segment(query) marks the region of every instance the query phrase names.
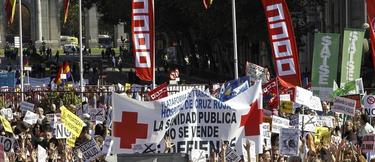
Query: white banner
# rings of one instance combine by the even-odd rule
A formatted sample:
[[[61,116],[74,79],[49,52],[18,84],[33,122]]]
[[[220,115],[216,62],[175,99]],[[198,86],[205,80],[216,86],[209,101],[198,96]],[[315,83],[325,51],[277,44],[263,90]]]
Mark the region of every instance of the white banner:
[[[298,155],[299,149],[299,143],[300,131],[297,129],[286,128],[282,128],[280,133],[279,146],[280,154],[285,155],[289,155],[294,156]]]
[[[13,113],[11,108],[4,108],[0,110],[1,114],[7,118],[8,120],[12,120],[13,118]]]
[[[50,77],[40,78],[36,78],[28,77],[26,76],[24,80],[25,85],[29,85],[33,87],[39,87],[37,86],[42,87],[47,86],[49,85],[51,80]]]
[[[355,110],[355,103],[356,101],[354,100],[342,97],[335,97],[333,107],[332,106],[331,111],[348,115],[353,116],[354,116]]]
[[[258,112],[262,107],[262,91],[260,82],[256,82],[255,84],[244,92],[231,99],[226,102],[222,102],[200,90],[196,89],[187,90],[179,93],[156,101],[144,102],[136,100],[117,94],[113,94],[113,127],[113,154],[126,153],[132,153],[132,144],[156,143],[157,144],[163,143],[163,138],[166,134],[171,138],[172,142],[175,146],[172,151],[176,153],[187,153],[190,146],[197,146],[196,149],[207,150],[209,144],[212,150],[218,151],[220,148],[221,140],[228,142],[230,146],[240,150],[242,149],[242,138],[247,137],[252,140],[256,141],[256,151],[262,153],[262,148],[261,131],[252,129],[259,126],[262,123],[252,122],[255,118],[251,117],[249,107],[256,109]]]
[[[39,117],[38,114],[34,113],[30,111],[27,111],[25,116],[23,120],[25,122],[31,125],[36,124]]]
[[[276,133],[279,134],[282,127],[283,128],[289,128],[289,120],[287,119],[276,116],[272,116],[272,127],[271,129],[272,133]]]

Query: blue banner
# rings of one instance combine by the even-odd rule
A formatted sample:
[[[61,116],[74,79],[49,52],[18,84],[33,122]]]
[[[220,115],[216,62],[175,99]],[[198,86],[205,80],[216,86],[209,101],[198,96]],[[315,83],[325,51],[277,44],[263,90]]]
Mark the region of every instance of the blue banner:
[[[236,80],[232,80],[225,83],[224,84],[221,88],[221,90],[218,99],[223,102],[229,100],[234,97],[238,94],[244,91],[248,88],[250,87],[250,78],[249,76],[245,76]]]
[[[15,74],[15,72],[1,72],[0,75],[0,86],[2,86],[15,87],[16,83]]]

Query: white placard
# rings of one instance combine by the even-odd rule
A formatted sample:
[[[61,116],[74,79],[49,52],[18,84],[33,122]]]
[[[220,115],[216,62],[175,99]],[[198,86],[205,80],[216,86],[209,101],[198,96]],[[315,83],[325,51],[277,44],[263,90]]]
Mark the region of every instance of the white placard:
[[[335,97],[334,102],[334,104],[332,108],[330,109],[334,112],[340,113],[352,116],[354,116],[355,110],[355,105],[356,101],[354,100],[342,97]]]
[[[261,124],[262,128],[262,135],[264,139],[263,141],[266,143],[263,143],[265,151],[266,150],[270,150],[271,148],[271,131],[270,124],[268,123],[263,123]]]
[[[313,97],[313,93],[312,92],[305,89],[297,86],[295,89],[295,102],[302,105],[309,107],[310,105],[310,99],[312,95]]]
[[[42,146],[38,145],[38,162],[45,162],[48,156],[46,149],[45,150]]]
[[[279,95],[280,97],[280,101],[291,101],[290,94],[283,94]]]
[[[298,155],[300,131],[297,129],[286,128],[282,128],[280,134],[279,144],[280,154],[284,155],[288,155],[293,156]]]
[[[271,129],[272,133],[276,133],[279,134],[282,127],[283,128],[289,128],[289,120],[287,119],[276,116],[272,116],[272,127]]]
[[[1,143],[4,147],[4,151],[7,152],[11,151],[12,149],[12,147],[13,149],[15,145],[14,144],[15,140],[13,138],[9,138],[4,136],[0,136],[0,145]]]
[[[25,122],[31,125],[36,124],[39,117],[38,114],[36,114],[30,111],[27,111],[25,116],[23,120]]]
[[[67,75],[65,74],[60,74],[60,79],[67,79]]]
[[[105,119],[105,112],[104,108],[98,108],[96,109],[92,108],[87,109],[89,110],[90,118],[91,116],[91,121],[99,121],[103,122]]]
[[[155,143],[146,143],[144,144],[132,144],[132,149],[134,153],[156,153],[157,151],[156,146],[158,145]]]
[[[309,108],[313,110],[320,111],[322,111],[322,106],[320,98],[315,96],[311,96],[310,99],[310,104]]]
[[[205,162],[209,160],[210,158],[211,157],[206,157],[206,155],[210,155],[210,152],[209,145],[208,145],[206,150],[198,149],[194,149],[194,147],[191,151],[190,156],[189,154],[190,160],[192,162]]]
[[[4,108],[0,110],[2,115],[6,117],[8,120],[12,120],[13,118],[13,113],[11,108],[7,108],[7,109]]]
[[[228,147],[225,153],[225,155],[226,161],[231,162],[237,162],[241,161],[241,158],[239,154],[238,156],[238,154],[235,150],[230,147]]]
[[[364,108],[373,109],[375,108],[375,95],[366,95],[364,98]]]
[[[77,155],[77,149],[80,149],[82,153],[83,157],[83,161],[91,161],[95,159],[99,156],[101,155],[101,151],[99,147],[97,145],[94,139],[91,139],[90,141],[84,144],[77,147],[73,150],[74,154]]]
[[[69,137],[70,137],[71,133],[71,132],[66,129],[62,123],[58,123],[54,125],[56,126],[55,130],[55,133],[56,139],[65,139]]]
[[[30,111],[32,111],[33,113],[34,109],[34,104],[24,101],[22,103],[21,101],[20,108],[22,111],[24,113],[29,110]]]

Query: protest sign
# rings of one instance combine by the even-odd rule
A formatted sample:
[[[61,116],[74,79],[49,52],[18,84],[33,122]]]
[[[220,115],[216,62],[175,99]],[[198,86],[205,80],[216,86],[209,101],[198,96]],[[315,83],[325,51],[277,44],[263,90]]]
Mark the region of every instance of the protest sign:
[[[54,113],[52,114],[46,114],[45,116],[48,120],[49,121],[51,122],[51,126],[54,128],[57,126],[54,126],[58,123],[61,123],[61,113]]]
[[[286,128],[282,128],[280,133],[279,146],[280,154],[285,155],[295,156],[298,155],[299,146],[299,142],[300,132],[298,129]]]
[[[364,102],[365,114],[371,117],[374,117],[375,115],[375,95],[366,95],[364,98]]]
[[[78,137],[73,135],[74,134],[70,134],[72,135],[67,138],[66,139],[66,143],[68,147],[73,148],[75,147],[75,142]]]
[[[241,161],[241,157],[235,150],[230,147],[229,147],[226,149],[225,156],[226,161],[231,162],[237,162]]]
[[[98,121],[102,122],[105,121],[105,112],[104,108],[89,108],[88,111],[92,122]]]
[[[0,72],[0,86],[2,86],[15,87],[16,83],[16,77],[15,72]]]
[[[2,144],[4,148],[4,151],[7,152],[11,151],[12,149],[13,147],[14,149],[15,144],[14,146],[15,140],[12,138],[7,137],[3,136],[0,136],[0,144]]]
[[[155,143],[146,143],[144,144],[132,144],[132,149],[134,153],[157,153],[157,149],[156,148],[157,144]]]
[[[314,94],[310,91],[303,88],[297,86],[295,89],[295,102],[299,104],[304,105],[309,107],[310,105],[310,99],[313,95]]]
[[[280,97],[280,101],[291,101],[290,94],[281,94],[279,95]]]
[[[265,68],[255,64],[254,63],[246,62],[246,75],[249,76],[250,76],[250,80],[253,81],[258,80],[262,80],[263,83],[266,83],[267,81],[266,77],[265,76]]]
[[[7,109],[4,108],[0,110],[2,115],[7,119],[10,120],[14,119],[13,118],[13,113],[11,108],[5,108]]]
[[[78,148],[82,153],[83,157],[83,161],[90,161],[94,160],[99,156],[100,156],[101,151],[99,147],[97,145],[94,139],[91,139],[91,140],[81,145],[76,147],[73,151],[76,156],[77,154]]]
[[[327,145],[331,144],[331,133],[329,129],[330,128],[324,127],[316,127],[315,136],[314,134],[315,141],[314,139],[315,143],[318,143],[329,144]]]
[[[152,91],[148,92],[148,94],[150,97],[152,101],[160,99],[168,96],[168,90],[167,92],[168,83],[166,82],[153,89]]]
[[[210,155],[210,153],[209,144],[207,148],[207,149],[203,150],[205,149],[196,149],[192,148],[192,149],[189,156],[191,162],[207,162],[210,158],[207,156],[205,155]]]
[[[276,133],[279,134],[282,127],[283,128],[289,128],[289,120],[287,119],[276,116],[272,116],[272,127],[271,129],[272,133]]]
[[[354,116],[355,108],[355,100],[345,98],[341,97],[335,97],[333,107],[332,106],[331,111],[344,114],[351,116]]]
[[[4,116],[0,115],[0,120],[3,126],[5,131],[11,133],[13,133],[13,131],[10,123],[9,122]]]
[[[284,113],[293,113],[293,102],[291,101],[281,101],[280,106],[280,111]]]
[[[365,152],[372,152],[374,151],[375,139],[375,134],[367,134],[369,135],[365,135],[362,140],[363,140],[361,147],[362,151]]]
[[[35,122],[36,124],[39,117],[38,114],[36,114],[30,111],[27,111],[25,116],[23,120],[25,122],[31,125],[35,124]]]
[[[250,80],[249,76],[245,76],[238,79],[225,82],[223,86],[221,88],[219,96],[219,100],[224,102],[225,101],[229,100],[237,95],[237,94],[242,92],[246,90],[249,86]]]
[[[71,112],[64,106],[62,106],[61,108],[60,106],[61,114],[61,120],[63,124],[73,135],[78,137],[80,134],[82,129],[85,124],[80,118]]]
[[[262,135],[264,139],[263,142],[264,140],[263,146],[264,144],[264,150],[270,150],[271,148],[271,131],[270,124],[268,123],[262,123]]]
[[[154,101],[148,102],[138,101],[119,94],[113,94],[113,124],[112,128],[113,150],[113,154],[126,153],[133,153],[132,144],[154,143],[159,144],[162,142],[165,135],[169,136],[176,147],[172,147],[172,152],[179,153],[188,153],[189,149],[188,145],[193,146],[197,146],[196,149],[206,149],[209,144],[211,150],[220,151],[222,140],[237,150],[242,149],[242,138],[247,137],[250,139],[254,136],[255,147],[260,153],[263,149],[263,132],[261,129],[262,116],[252,116],[254,112],[261,112],[262,108],[261,99],[262,95],[260,82],[256,82],[253,86],[224,103],[206,93],[198,89],[191,89]],[[161,146],[160,150],[165,149]],[[251,109],[248,108],[251,104]],[[256,118],[260,118],[260,121]]]
[[[39,87],[48,86],[50,83],[51,79],[50,77],[40,78],[35,78],[26,76],[24,80],[25,85],[29,84],[30,86],[34,87],[41,86]]]
[[[355,107],[356,109],[360,109],[361,107],[361,95],[359,94],[350,94],[352,95],[349,95],[339,96],[342,97],[350,99],[355,100],[356,104],[355,102]]]
[[[108,156],[110,155],[113,143],[113,141],[110,136],[106,136],[105,141],[104,139],[102,149],[101,151],[103,155]]]
[[[21,101],[20,108],[24,114],[25,113],[27,112],[25,111],[30,111],[34,112],[34,104],[24,101],[22,103]]]
[[[342,53],[341,72],[340,87],[346,83],[350,81],[354,81],[354,80],[359,78],[360,76],[361,65],[364,36],[364,30],[362,29],[350,29],[346,28],[344,31],[343,43],[342,48]]]
[[[314,132],[316,131],[316,127],[326,127],[333,128],[333,118],[328,116],[316,116],[308,115],[294,114],[296,115],[292,115],[290,119],[290,126],[292,126],[296,128],[298,127],[301,131],[302,129],[302,119],[304,122],[304,131]]]
[[[322,111],[322,106],[320,98],[315,96],[311,96],[310,99],[310,104],[309,108],[313,110],[320,111]]]
[[[56,126],[56,127],[54,132],[56,137],[56,139],[64,139],[68,138],[71,134],[64,126],[62,123],[58,123],[54,125]]]
[[[256,160],[255,146],[255,142],[251,140],[244,138],[242,138],[242,146],[247,146],[246,145],[247,143],[247,141],[250,146],[250,149],[247,153],[247,149],[246,151],[245,147],[242,148],[243,158],[244,162],[249,162],[249,157],[250,155],[250,160],[251,162],[255,162]]]
[[[38,153],[37,158],[38,156],[38,162],[45,162],[47,160],[48,156],[46,149],[45,150],[42,146],[38,145],[38,149],[37,147]]]
[[[340,34],[330,33],[315,33],[314,42],[314,51],[313,58],[311,80],[313,93],[325,101],[328,101],[332,92],[332,85],[334,80],[337,80],[337,75],[333,75],[337,73],[339,53],[340,38]]]

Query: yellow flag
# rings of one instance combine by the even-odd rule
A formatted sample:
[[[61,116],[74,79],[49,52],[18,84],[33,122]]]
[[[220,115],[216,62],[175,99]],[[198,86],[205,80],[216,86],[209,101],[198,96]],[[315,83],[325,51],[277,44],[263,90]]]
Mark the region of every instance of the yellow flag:
[[[10,123],[9,122],[4,116],[0,115],[0,120],[3,126],[5,131],[11,133],[13,133],[13,131]]]
[[[86,124],[77,116],[68,110],[65,106],[61,106],[60,108],[61,112],[61,120],[65,128],[67,128],[74,136],[78,137],[80,134],[82,130],[82,129]]]

